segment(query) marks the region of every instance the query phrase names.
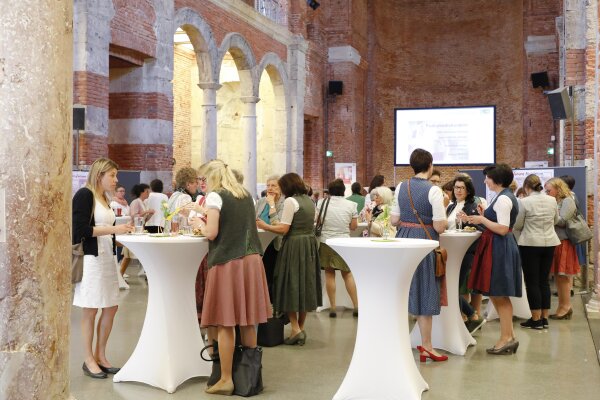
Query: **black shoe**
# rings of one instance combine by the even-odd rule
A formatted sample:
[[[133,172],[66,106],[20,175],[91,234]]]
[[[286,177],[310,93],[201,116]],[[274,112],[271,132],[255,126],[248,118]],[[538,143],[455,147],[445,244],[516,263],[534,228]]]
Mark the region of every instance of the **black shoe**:
[[[543,327],[544,329],[548,329],[549,327],[549,323],[547,318],[542,318]]]
[[[329,314],[329,318],[335,318],[337,317],[337,313],[335,311],[331,311]]]
[[[486,320],[482,318],[481,318],[477,320],[472,320],[468,321],[465,323],[468,330],[470,334],[473,334],[483,326],[486,322]]]
[[[93,373],[89,370],[87,366],[84,361],[82,368],[84,373],[84,374],[92,378],[99,379],[103,379],[107,378],[107,374],[105,372]]]
[[[353,312],[353,317],[358,318],[358,309],[354,309]]]
[[[115,374],[119,372],[121,368],[113,367],[105,367],[99,364],[98,365],[99,367],[102,371],[103,372],[107,374]]]
[[[531,318],[526,321],[521,323],[520,322],[521,327],[531,329],[542,330],[543,328],[543,323],[542,319],[535,321]]]

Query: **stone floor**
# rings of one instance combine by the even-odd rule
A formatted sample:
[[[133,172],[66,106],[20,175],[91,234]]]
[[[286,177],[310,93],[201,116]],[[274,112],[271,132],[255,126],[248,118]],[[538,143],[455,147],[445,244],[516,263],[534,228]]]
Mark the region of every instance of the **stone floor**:
[[[465,356],[450,356],[449,362],[420,364],[415,351],[415,360],[430,389],[422,395],[422,400],[511,399],[574,399],[597,398],[600,391],[600,368],[580,297],[574,296],[574,318],[570,321],[551,321],[549,330],[539,331],[521,329],[515,320],[515,330],[521,346],[515,356],[490,356],[485,353],[485,348],[493,345],[499,331],[498,320],[487,323],[475,337],[479,343],[468,350]],[[309,338],[305,346],[281,346],[265,349],[263,359],[263,380],[266,388],[259,398],[284,400],[331,399],[342,381],[351,358],[356,330],[356,321],[349,311],[338,312],[338,319],[329,319],[327,313],[310,313],[305,327]],[[142,384],[130,383],[113,383],[111,379],[95,380],[83,375],[81,368],[83,358],[80,342],[80,310],[74,306],[72,315],[71,374],[71,393],[77,400],[164,400],[178,400],[218,398],[204,393],[206,378],[193,378],[182,384],[174,394]],[[146,306],[147,287],[144,279],[136,277],[136,268],[129,268],[131,290],[121,292],[122,301],[109,343],[109,358],[115,366],[124,364],[134,348],[142,325]],[[364,382],[365,385],[376,385],[376,382]]]

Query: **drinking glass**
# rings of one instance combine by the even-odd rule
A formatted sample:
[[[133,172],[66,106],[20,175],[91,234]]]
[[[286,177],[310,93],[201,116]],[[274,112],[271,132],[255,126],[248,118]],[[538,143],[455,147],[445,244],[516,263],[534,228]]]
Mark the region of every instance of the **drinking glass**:
[[[144,218],[139,216],[134,218],[134,222],[135,232],[137,234],[142,234],[144,229]]]
[[[171,220],[171,233],[176,234],[180,233],[179,232],[179,224],[180,216],[178,215],[174,215]]]
[[[462,222],[461,218],[457,217],[456,218],[456,222],[455,220],[456,228],[458,231],[462,231]]]

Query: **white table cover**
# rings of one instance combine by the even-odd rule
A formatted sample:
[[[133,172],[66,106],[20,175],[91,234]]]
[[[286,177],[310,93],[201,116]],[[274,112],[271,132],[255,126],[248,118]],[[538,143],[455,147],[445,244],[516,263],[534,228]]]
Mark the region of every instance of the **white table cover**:
[[[471,336],[462,319],[459,301],[459,276],[462,260],[468,248],[481,234],[480,232],[454,232],[440,234],[440,245],[447,250],[448,256],[446,267],[448,306],[442,307],[440,315],[433,316],[432,337],[432,344],[434,348],[442,349],[454,354],[465,355],[468,346],[476,344],[476,340]],[[411,333],[411,345],[415,348],[422,343],[419,326],[415,324]]]
[[[114,258],[117,272],[119,288],[122,289],[129,289],[129,285],[128,284],[124,279],[120,272],[120,264],[118,261],[116,255]],[[117,225],[126,224],[131,222],[131,217],[129,216],[120,216],[116,217],[115,225]]]
[[[333,400],[368,399],[405,400],[420,399],[423,391],[429,389],[427,384],[417,369],[411,348],[408,330],[408,295],[411,279],[418,265],[425,255],[438,246],[438,242],[420,239],[395,239],[391,241],[378,241],[374,238],[339,238],[327,240],[327,244],[337,251],[349,265],[355,278],[360,306],[356,340],[353,356],[346,375],[340,387],[335,395]]]
[[[263,253],[267,248],[273,240],[278,234],[268,231],[266,231],[262,229],[258,229],[259,238],[261,242]]]
[[[358,222],[357,227],[357,228],[351,231],[350,234],[351,237],[362,237],[362,234],[364,230],[368,228],[368,223],[366,222]]]
[[[212,364],[201,359],[200,354],[203,343],[197,319],[195,299],[195,279],[201,262],[208,250],[208,239],[184,236],[168,237],[151,237],[147,235],[118,235],[117,240],[132,250],[144,265],[148,280],[148,305],[142,330],[136,347],[128,361],[113,378],[113,382],[134,381],[145,383],[173,393],[179,385],[191,377],[202,376],[210,376]]]
[[[528,319],[532,317],[531,311],[529,305],[527,298],[526,289],[523,274],[522,277],[522,297],[509,297],[510,300],[513,306],[513,315],[523,319]],[[486,320],[491,320],[499,318],[498,314],[491,300],[488,303],[486,310]]]

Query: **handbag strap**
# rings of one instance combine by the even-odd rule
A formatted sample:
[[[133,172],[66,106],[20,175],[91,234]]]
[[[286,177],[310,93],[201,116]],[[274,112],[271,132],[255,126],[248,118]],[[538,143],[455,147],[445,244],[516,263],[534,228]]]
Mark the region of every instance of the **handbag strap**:
[[[318,217],[317,218],[317,227],[321,227],[324,223],[325,218],[327,211],[330,199],[330,197],[328,197],[321,205]],[[323,210],[324,206],[325,208],[324,213]]]
[[[421,226],[424,230],[429,240],[433,240],[429,232],[426,228],[417,211],[414,205],[410,189],[410,178],[407,185],[409,199],[412,209],[414,215],[415,215],[419,222]]]

